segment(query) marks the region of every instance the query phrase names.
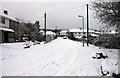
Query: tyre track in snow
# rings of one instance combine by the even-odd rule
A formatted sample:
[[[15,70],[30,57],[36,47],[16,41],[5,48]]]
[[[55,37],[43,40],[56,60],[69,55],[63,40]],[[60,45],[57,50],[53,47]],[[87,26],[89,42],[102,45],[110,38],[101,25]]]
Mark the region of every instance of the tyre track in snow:
[[[77,54],[74,50],[74,48],[77,46],[74,46],[70,48],[70,53],[67,57],[67,62],[64,63],[65,66],[62,67],[62,70],[59,71],[57,75],[58,76],[64,75],[66,72],[67,70],[68,72],[70,68],[75,60],[75,59],[77,55]],[[64,57],[63,59],[65,59]],[[69,57],[68,58],[68,56],[69,56]]]
[[[82,47],[82,43],[73,41],[66,39],[57,39],[49,43],[41,45],[34,46],[29,49],[25,50],[28,51],[28,52],[23,55],[21,55],[18,57],[13,58],[5,60],[3,60],[3,76],[89,76],[93,75],[97,76],[101,75],[100,72],[99,68],[102,63],[102,60],[98,60],[92,59],[92,55],[95,55],[97,51],[98,52],[102,52],[99,49],[93,46],[86,47],[86,43],[84,48]],[[92,70],[89,68],[93,68]]]
[[[68,47],[69,44],[66,43],[70,43],[68,42],[65,43],[67,44],[60,42],[58,42],[56,48],[55,45],[51,43],[48,45],[47,44],[45,45],[44,46],[42,50],[39,50],[39,48],[32,48],[36,50],[34,51],[38,51],[36,52],[32,52],[28,53],[25,55],[24,56],[12,59],[11,62],[10,60],[6,60],[5,60],[3,64],[4,64],[3,73],[2,71],[3,75],[20,75],[18,76],[27,75],[25,76],[30,75],[42,75],[40,74],[45,75],[43,74],[48,75],[54,75],[52,74],[57,73],[57,71],[61,70],[61,68],[65,66],[66,60],[69,60],[68,57],[70,58],[75,55],[71,54],[73,52],[69,52],[69,48],[70,49],[73,47]],[[40,57],[38,56],[42,53],[38,53],[41,51],[42,52],[46,51],[47,48],[49,50],[44,54],[43,52],[42,57],[40,55]],[[9,61],[10,61],[10,63],[12,64],[8,65],[7,64],[8,64]],[[48,46],[53,46],[50,48],[48,48]],[[61,49],[65,47],[66,47],[66,49]],[[31,48],[28,51],[33,49]],[[51,70],[49,73],[48,70]],[[61,44],[63,45],[65,46],[61,46]],[[6,64],[8,66],[6,68]],[[54,69],[58,68],[57,69],[57,70]],[[46,73],[47,71],[48,73],[48,74]],[[36,46],[39,47],[41,46]],[[53,72],[51,71],[54,70]],[[58,51],[59,50],[61,51]],[[59,52],[56,52],[57,51]],[[47,53],[49,54],[46,54]],[[22,60],[23,59],[25,60]],[[23,70],[25,71],[22,71]],[[14,74],[15,73],[17,74]]]
[[[54,53],[54,55],[52,55],[50,60],[49,61],[45,61],[47,62],[42,66],[44,67],[39,67],[39,66],[35,69],[31,71],[31,74],[35,75],[39,75],[37,74],[35,74],[39,72],[39,74],[46,75],[57,75],[57,72],[59,74],[62,70],[63,72],[64,67],[66,67],[70,64],[72,63],[67,63],[70,61],[68,60],[75,59],[72,57],[75,57],[73,50],[72,52],[73,46],[71,47],[67,47],[69,48],[64,49],[64,51],[60,51],[59,53]],[[57,49],[60,48],[62,47],[57,47]],[[68,51],[69,49],[70,51],[71,52]],[[66,47],[65,45],[64,47]],[[67,53],[64,53],[65,52]]]

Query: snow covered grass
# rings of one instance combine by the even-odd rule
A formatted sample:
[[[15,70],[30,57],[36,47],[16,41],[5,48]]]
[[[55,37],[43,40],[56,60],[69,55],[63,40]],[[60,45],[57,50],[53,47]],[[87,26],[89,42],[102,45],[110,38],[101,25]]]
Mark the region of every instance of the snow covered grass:
[[[24,49],[24,43],[16,43],[0,44],[0,48],[2,48],[2,57],[3,55],[2,62],[2,75],[5,76],[102,76],[100,67],[102,66],[103,67],[103,71],[109,71],[109,74],[107,75],[111,75],[113,73],[118,73],[118,52],[117,50],[103,49],[99,49],[99,48],[92,45],[91,44],[88,48],[85,44],[85,47],[82,47],[82,43],[74,41],[67,39],[57,38],[55,40],[45,44],[33,45],[29,48]],[[103,53],[103,54],[108,56],[108,58],[104,59],[93,59],[92,56],[93,56],[97,53]]]

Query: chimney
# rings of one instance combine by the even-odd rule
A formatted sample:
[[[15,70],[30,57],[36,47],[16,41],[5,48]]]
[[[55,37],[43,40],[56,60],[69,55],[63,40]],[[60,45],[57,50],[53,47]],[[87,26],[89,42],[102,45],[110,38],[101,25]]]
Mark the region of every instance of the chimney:
[[[4,10],[4,14],[8,15],[8,11],[6,10]]]

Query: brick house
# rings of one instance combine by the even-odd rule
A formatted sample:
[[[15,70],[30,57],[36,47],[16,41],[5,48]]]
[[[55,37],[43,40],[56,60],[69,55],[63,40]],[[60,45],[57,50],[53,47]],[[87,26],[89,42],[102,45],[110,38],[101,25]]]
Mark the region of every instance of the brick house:
[[[14,18],[9,16],[8,17],[8,13],[5,9],[4,14],[0,14],[0,43],[6,43],[13,42],[17,40],[19,40],[20,32],[19,22]]]

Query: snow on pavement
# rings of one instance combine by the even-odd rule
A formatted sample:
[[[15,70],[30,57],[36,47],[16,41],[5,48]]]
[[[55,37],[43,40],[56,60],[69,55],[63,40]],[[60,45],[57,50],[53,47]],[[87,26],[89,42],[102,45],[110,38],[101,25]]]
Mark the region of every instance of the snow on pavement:
[[[118,73],[118,51],[116,50],[111,50],[99,49],[99,48],[92,45],[91,44],[88,48],[87,46],[83,47],[82,48],[82,43],[74,41],[67,39],[57,38],[57,39],[48,43],[32,46],[30,48],[24,49],[23,46],[24,43],[15,43],[1,44],[0,47],[2,47],[3,56],[2,61],[2,75],[5,76],[101,76],[100,66],[103,66],[104,69],[109,71],[111,75],[113,73]],[[108,56],[108,58],[104,59],[93,59],[92,56],[94,56],[94,55],[99,52],[109,55]]]

